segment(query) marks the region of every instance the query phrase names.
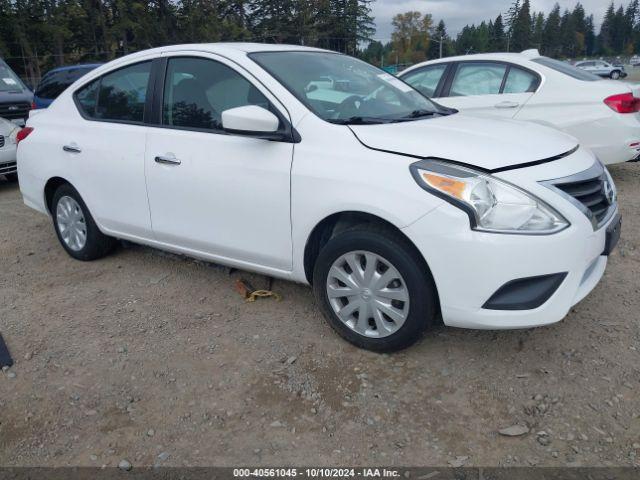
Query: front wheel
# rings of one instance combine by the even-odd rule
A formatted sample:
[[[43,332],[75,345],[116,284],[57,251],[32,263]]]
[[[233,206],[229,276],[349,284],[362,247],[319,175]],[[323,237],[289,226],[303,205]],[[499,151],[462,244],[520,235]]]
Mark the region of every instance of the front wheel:
[[[61,244],[67,253],[75,259],[83,261],[90,261],[103,257],[112,251],[116,244],[116,240],[103,234],[96,225],[86,205],[77,191],[69,183],[59,187],[54,194],[52,202],[52,213],[55,230]]]
[[[345,339],[361,348],[381,352],[395,351],[408,347],[420,338],[425,330],[435,317],[437,305],[437,295],[433,280],[425,263],[413,246],[400,234],[391,230],[374,226],[365,226],[343,232],[333,237],[320,252],[314,268],[313,285],[315,297],[330,325]]]
[[[621,72],[616,70],[611,72],[610,77],[611,79],[616,80],[620,79],[621,75]]]

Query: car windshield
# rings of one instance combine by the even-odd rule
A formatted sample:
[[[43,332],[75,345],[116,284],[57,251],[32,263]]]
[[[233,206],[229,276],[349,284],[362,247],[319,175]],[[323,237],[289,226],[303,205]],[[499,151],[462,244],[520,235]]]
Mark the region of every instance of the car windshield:
[[[341,124],[374,124],[416,120],[422,118],[450,114],[449,110],[439,106],[428,99],[409,85],[389,74],[364,62],[345,55],[327,52],[291,51],[287,52],[260,52],[249,55],[252,59],[273,76],[313,112],[326,121]]]
[[[23,92],[23,85],[21,81],[18,76],[14,73],[4,61],[0,60],[0,92]]]
[[[564,62],[546,57],[540,57],[532,60],[532,61],[547,67],[578,80],[585,81],[599,81],[603,79],[591,73]]]

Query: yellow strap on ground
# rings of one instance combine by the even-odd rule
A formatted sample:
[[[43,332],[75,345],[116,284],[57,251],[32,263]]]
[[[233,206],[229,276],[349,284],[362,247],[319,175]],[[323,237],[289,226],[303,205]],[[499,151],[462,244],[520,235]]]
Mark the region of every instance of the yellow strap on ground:
[[[281,296],[273,291],[267,290],[257,290],[250,293],[246,300],[248,302],[255,302],[257,298],[261,298],[270,297],[274,298],[277,302],[281,300]]]

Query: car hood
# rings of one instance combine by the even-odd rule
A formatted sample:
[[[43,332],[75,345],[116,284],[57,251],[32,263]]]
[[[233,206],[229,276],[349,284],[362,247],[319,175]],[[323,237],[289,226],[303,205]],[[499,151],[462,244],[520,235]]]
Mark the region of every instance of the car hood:
[[[421,158],[431,157],[445,159],[478,167],[489,171],[514,167],[519,165],[548,160],[565,154],[575,149],[578,144],[576,139],[559,131],[536,124],[507,120],[481,119],[461,114],[451,115],[408,122],[374,125],[350,125],[351,129],[361,143],[368,148]]]

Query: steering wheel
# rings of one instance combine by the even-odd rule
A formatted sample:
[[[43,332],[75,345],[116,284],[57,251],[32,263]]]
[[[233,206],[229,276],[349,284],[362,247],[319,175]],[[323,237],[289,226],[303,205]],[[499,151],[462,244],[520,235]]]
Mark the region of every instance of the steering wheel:
[[[338,114],[338,118],[349,118],[353,116],[356,116],[360,113],[360,109],[364,101],[362,97],[357,95],[351,95],[343,100],[339,105],[337,109]]]

